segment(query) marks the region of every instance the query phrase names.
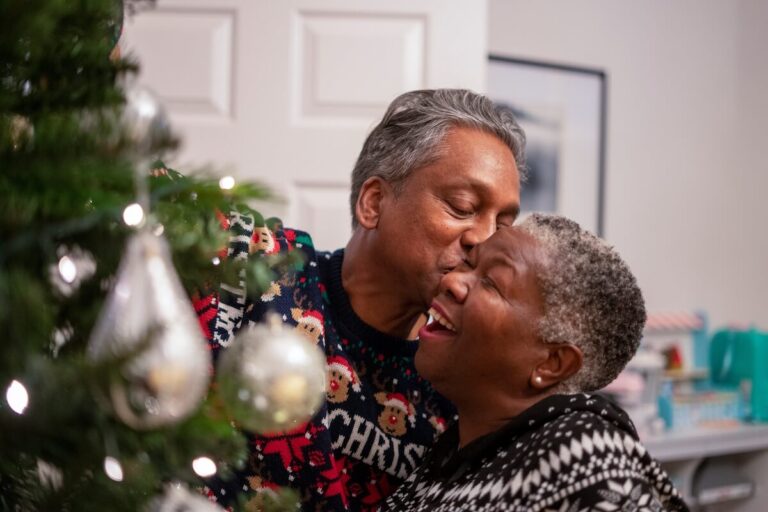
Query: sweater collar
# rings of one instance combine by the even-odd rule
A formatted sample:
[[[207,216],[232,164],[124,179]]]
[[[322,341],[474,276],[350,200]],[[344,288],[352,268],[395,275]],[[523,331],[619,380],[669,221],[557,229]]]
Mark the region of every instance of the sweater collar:
[[[451,482],[457,479],[474,463],[492,451],[509,444],[522,435],[537,430],[547,423],[561,416],[578,411],[589,411],[614,424],[617,428],[630,434],[635,440],[639,440],[635,427],[626,413],[601,395],[582,393],[568,395],[553,395],[543,399],[527,409],[499,429],[472,441],[462,448],[458,449],[459,437],[458,423],[452,425],[440,438],[434,446],[434,460],[440,474]]]
[[[328,297],[331,306],[329,310],[334,320],[334,325],[342,328],[340,334],[351,338],[365,340],[366,345],[380,353],[390,356],[400,356],[413,357],[418,347],[418,342],[389,335],[380,331],[363,321],[353,310],[347,292],[343,289],[342,274],[342,267],[344,255],[344,249],[339,249],[332,253],[321,254],[319,258],[321,278],[326,285]]]

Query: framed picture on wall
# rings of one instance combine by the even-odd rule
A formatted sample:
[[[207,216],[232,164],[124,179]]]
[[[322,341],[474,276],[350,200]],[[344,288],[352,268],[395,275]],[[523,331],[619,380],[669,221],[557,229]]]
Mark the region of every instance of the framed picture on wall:
[[[512,110],[527,136],[527,157],[528,179],[521,187],[521,212],[541,211],[556,212],[576,220],[585,228],[602,236],[604,229],[604,190],[606,125],[606,74],[601,70],[495,55],[491,55],[488,70],[488,96],[496,103]]]

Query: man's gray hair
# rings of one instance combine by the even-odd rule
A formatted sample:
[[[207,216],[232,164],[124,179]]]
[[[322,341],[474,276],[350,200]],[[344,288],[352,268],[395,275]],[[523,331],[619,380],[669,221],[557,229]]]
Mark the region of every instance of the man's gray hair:
[[[522,179],[525,167],[524,155],[525,135],[513,116],[510,109],[498,106],[485,96],[463,89],[415,90],[402,94],[392,101],[380,122],[367,137],[352,173],[352,187],[350,197],[353,229],[357,227],[356,203],[363,184],[367,179],[376,176],[391,184],[398,193],[411,171],[434,162],[442,156],[443,141],[449,129],[458,126],[481,130],[496,136],[510,148]]]
[[[583,366],[576,374],[561,384],[559,391],[570,393],[592,391],[602,388],[614,380],[634,355],[641,340],[646,314],[643,296],[634,276],[627,265],[610,245],[580,227],[576,222],[557,215],[531,214],[518,225],[536,240],[545,253],[545,262],[539,270],[539,282],[544,303],[544,315],[540,322],[539,333],[544,342],[570,343],[580,348],[583,353]]]

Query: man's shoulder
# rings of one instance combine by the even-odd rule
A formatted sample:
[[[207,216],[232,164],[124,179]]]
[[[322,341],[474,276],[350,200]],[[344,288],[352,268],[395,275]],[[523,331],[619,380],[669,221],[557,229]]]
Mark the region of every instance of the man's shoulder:
[[[322,344],[322,329],[313,328],[323,320],[323,288],[319,282],[320,255],[316,252],[311,235],[304,231],[283,226],[282,221],[275,217],[265,219],[258,211],[246,209],[217,214],[222,227],[227,231],[229,237],[226,256],[229,260],[247,262],[243,271],[234,282],[222,283],[218,291],[206,297],[207,302],[199,307],[199,316],[205,315],[206,334],[213,349],[228,346],[244,322],[260,322],[268,311],[279,313],[287,324],[312,334],[312,340]]]

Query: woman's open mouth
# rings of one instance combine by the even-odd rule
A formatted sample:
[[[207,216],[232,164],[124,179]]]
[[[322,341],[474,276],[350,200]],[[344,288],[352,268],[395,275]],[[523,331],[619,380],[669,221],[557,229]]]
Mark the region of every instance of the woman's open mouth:
[[[435,328],[441,327],[444,329],[454,332],[456,332],[455,326],[442,314],[433,306],[431,306],[428,311],[428,314],[432,317],[433,321],[428,325],[434,324],[438,324]]]
[[[433,306],[429,308],[428,313],[433,320],[420,329],[419,334],[419,339],[423,341],[426,340],[452,338],[456,335],[456,328],[450,320],[446,316]]]

